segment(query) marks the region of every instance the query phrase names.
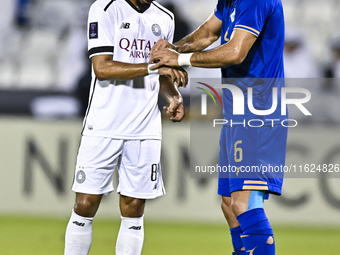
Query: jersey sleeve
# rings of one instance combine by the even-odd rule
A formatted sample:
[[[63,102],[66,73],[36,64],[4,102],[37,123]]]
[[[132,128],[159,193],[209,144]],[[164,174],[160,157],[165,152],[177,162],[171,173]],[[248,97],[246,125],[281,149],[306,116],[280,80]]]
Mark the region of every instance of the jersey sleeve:
[[[175,26],[174,19],[175,18],[171,19],[169,27],[169,31],[166,39],[169,43],[173,43],[174,36]]]
[[[218,19],[223,20],[223,10],[224,8],[223,1],[219,0],[215,10],[214,13],[215,15]]]
[[[88,52],[90,58],[97,55],[105,55],[103,54],[113,55],[114,49],[114,41],[113,24],[109,16],[108,12],[101,8],[98,4],[94,3],[90,9],[88,21]]]
[[[268,1],[260,0],[253,0],[249,1],[241,1],[240,5],[237,11],[235,25],[234,30],[243,30],[248,32],[258,37],[266,21],[268,14],[268,7],[267,5]]]

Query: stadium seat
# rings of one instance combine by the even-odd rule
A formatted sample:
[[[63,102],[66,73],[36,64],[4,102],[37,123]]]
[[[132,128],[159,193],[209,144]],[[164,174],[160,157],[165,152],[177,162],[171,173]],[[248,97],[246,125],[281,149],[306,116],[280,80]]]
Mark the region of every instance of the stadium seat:
[[[33,100],[30,107],[32,112],[33,116],[40,118],[46,118],[50,119],[61,118],[72,118],[77,117],[80,110],[80,105],[77,99],[71,96],[61,95],[59,96],[49,96],[39,97]]]
[[[53,67],[55,55],[58,54],[57,48],[58,44],[58,40],[57,35],[52,32],[48,31],[44,31],[39,29],[34,29],[29,32],[25,41],[22,48],[22,56],[21,65],[19,71],[19,77],[18,86],[22,88],[37,88],[39,89],[46,88],[44,89],[51,88],[54,82],[54,72]]]

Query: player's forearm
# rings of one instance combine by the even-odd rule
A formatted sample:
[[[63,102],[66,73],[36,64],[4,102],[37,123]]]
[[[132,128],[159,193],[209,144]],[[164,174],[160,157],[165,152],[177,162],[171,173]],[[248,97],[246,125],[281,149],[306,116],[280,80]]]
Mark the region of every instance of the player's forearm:
[[[95,71],[96,77],[100,80],[121,79],[133,79],[141,77],[148,75],[148,64],[131,64],[125,63],[109,60],[110,61],[105,61],[105,63],[101,63],[100,65],[95,66]]]
[[[237,65],[242,63],[247,55],[241,53],[238,49],[230,47],[220,47],[209,51],[201,52],[197,52],[192,55],[190,61],[191,61],[191,65],[195,67],[208,68],[219,68],[227,66]]]
[[[257,38],[256,36],[246,31],[236,30],[233,35],[233,38],[226,44],[224,44],[212,50],[202,52],[186,53],[179,53],[171,49],[167,48],[162,49],[152,54],[151,61],[155,63],[151,68],[156,69],[165,66],[177,67],[180,66],[191,66],[205,68],[220,68],[225,66],[238,65],[244,61],[255,42]]]
[[[204,38],[197,40],[194,39],[189,35],[187,39],[182,41],[180,41],[177,43],[175,43],[176,49],[179,53],[187,53],[201,51],[205,49],[218,39],[219,38],[214,39],[208,38]]]
[[[169,104],[175,100],[178,104],[183,103],[183,99],[181,94],[178,89],[176,85],[173,84],[170,78],[164,76],[160,76],[160,89],[159,93]]]
[[[206,48],[216,41],[220,37],[222,22],[212,13],[210,16],[199,28],[189,35],[185,37],[178,42],[174,44],[176,46],[176,50],[181,53],[184,53],[200,51]]]
[[[195,52],[203,50],[216,41],[219,37],[219,36],[209,32],[206,27],[206,24],[204,24],[192,33],[182,39],[174,44],[176,46],[176,50],[181,53]]]
[[[233,39],[230,40],[229,43],[222,45],[212,50],[203,52],[197,52],[192,55],[190,59],[191,65],[196,67],[209,68],[218,68],[226,66],[237,65],[241,64],[245,59],[247,57],[248,53],[255,42],[257,37],[245,31],[236,30]]]

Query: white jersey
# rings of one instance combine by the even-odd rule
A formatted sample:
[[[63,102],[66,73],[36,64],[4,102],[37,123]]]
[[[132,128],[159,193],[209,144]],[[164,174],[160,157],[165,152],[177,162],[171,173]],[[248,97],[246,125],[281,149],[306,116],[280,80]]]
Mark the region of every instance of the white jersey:
[[[92,69],[92,79],[88,109],[84,120],[83,135],[88,136],[110,137],[117,139],[161,139],[161,116],[158,108],[159,76],[155,74],[132,80],[111,80],[99,81]],[[128,0],[97,0],[91,7],[89,14],[88,27],[88,47],[90,58],[97,55],[104,54],[113,55],[113,60],[128,63],[148,63],[152,46],[161,38],[172,43],[174,30],[174,18],[172,13],[157,3],[153,2],[148,9],[142,12]]]

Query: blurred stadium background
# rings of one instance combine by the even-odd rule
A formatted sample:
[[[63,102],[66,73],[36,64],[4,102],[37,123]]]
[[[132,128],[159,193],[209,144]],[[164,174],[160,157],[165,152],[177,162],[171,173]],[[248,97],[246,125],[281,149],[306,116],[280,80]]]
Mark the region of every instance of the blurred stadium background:
[[[90,79],[89,74],[90,62],[87,57],[86,24],[88,10],[93,0],[0,0],[0,202],[0,254],[21,255],[62,254],[64,232],[75,196],[70,190],[84,112],[86,108]],[[292,117],[300,122],[299,127],[290,129],[287,156],[287,161],[295,164],[340,164],[340,116],[339,112],[340,76],[340,0],[283,0],[287,29],[286,34],[285,65],[287,78],[292,78],[292,83],[300,80],[303,85],[311,91],[314,104],[310,105],[313,116],[307,119],[292,109]],[[230,254],[231,250],[227,226],[220,210],[219,198],[216,194],[217,179],[193,179],[189,174],[190,135],[189,120],[195,121],[195,114],[190,114],[189,89],[182,90],[187,108],[187,119],[179,124],[173,124],[164,119],[162,163],[167,195],[146,205],[146,231],[145,254]],[[285,180],[283,197],[268,200],[265,205],[278,239],[278,254],[340,254],[340,180],[336,178],[290,178]],[[112,254],[119,223],[118,195],[112,194],[103,200],[95,230],[92,254]],[[158,0],[176,14],[176,38],[180,38],[190,32],[203,22],[214,9],[217,1],[191,0]],[[200,70],[192,68],[188,70],[191,78],[219,78],[219,70]],[[211,149],[211,161],[215,160],[219,150],[217,145]]]

